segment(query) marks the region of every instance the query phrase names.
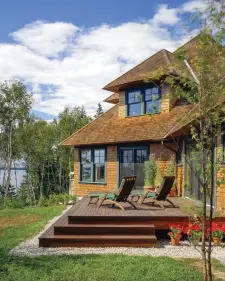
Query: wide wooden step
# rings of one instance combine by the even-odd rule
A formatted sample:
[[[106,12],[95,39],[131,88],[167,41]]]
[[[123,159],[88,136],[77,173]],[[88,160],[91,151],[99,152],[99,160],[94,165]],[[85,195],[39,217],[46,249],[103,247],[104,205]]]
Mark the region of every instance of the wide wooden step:
[[[149,224],[149,217],[145,216],[144,217],[126,216],[79,216],[69,215],[68,218],[68,224],[114,224],[121,224],[125,225],[133,224],[138,225]]]
[[[155,245],[157,240],[155,235],[52,235],[54,236],[39,237],[39,246],[42,247],[151,247]]]
[[[68,224],[70,225],[59,226],[55,226],[54,229],[54,234],[57,235],[103,235],[107,234],[112,235],[154,235],[155,233],[155,227],[153,224],[143,225],[135,225],[131,224],[127,225],[119,224]]]

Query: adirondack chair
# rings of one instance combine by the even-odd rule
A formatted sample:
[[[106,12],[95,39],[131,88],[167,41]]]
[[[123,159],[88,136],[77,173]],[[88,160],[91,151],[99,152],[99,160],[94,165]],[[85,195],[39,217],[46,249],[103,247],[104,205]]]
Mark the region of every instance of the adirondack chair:
[[[125,177],[122,179],[120,187],[117,193],[98,193],[92,193],[88,194],[88,198],[89,196],[90,198],[89,204],[93,204],[92,201],[93,198],[101,199],[101,201],[99,205],[98,203],[98,208],[100,208],[104,203],[108,204],[112,204],[113,208],[115,206],[117,206],[122,210],[124,211],[124,208],[121,203],[126,203],[126,202],[133,206],[136,210],[137,208],[134,203],[128,200],[128,198],[134,186],[136,180],[136,176],[132,176],[130,177]]]
[[[146,199],[151,199],[153,200],[148,203],[152,203],[153,206],[156,202],[162,209],[165,209],[164,205],[161,203],[166,201],[169,202],[174,208],[176,207],[171,200],[170,201],[167,197],[169,194],[171,190],[174,183],[175,177],[173,176],[166,176],[164,177],[160,187],[158,191],[154,192],[153,191],[143,192],[142,191],[138,192],[132,192],[131,197],[133,201],[134,196],[135,197],[139,197],[138,198],[137,202],[141,197],[140,205],[142,205]]]

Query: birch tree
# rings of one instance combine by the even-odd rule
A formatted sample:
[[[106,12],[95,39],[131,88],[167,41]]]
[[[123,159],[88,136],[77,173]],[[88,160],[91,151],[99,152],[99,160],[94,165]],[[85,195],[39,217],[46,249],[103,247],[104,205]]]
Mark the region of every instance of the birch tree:
[[[14,148],[14,134],[16,129],[19,124],[25,122],[29,115],[32,103],[32,96],[27,90],[25,86],[21,82],[15,81],[10,82],[5,82],[0,84],[0,116],[1,134],[3,134],[5,141],[1,144],[4,145],[5,143],[5,147],[1,149],[5,149],[6,153],[6,165],[7,175],[4,187],[4,192],[6,198],[9,191],[11,176],[11,171],[15,149]]]
[[[192,147],[195,157],[199,158],[199,164],[195,168],[200,172],[196,176],[200,185],[202,206],[201,215],[202,235],[201,256],[202,254],[204,280],[209,281],[213,280],[212,273],[211,259],[212,247],[212,222],[215,211],[213,205],[216,184],[218,186],[220,182],[215,182],[215,174],[221,161],[220,155],[215,155],[215,149],[217,142],[217,138],[220,138],[221,130],[221,126],[225,120],[225,49],[224,45],[225,33],[225,5],[224,1],[208,1],[208,6],[204,12],[197,12],[190,25],[200,31],[195,41],[189,43],[189,48],[182,47],[175,52],[172,59],[171,64],[154,72],[145,75],[145,80],[149,82],[156,82],[161,86],[164,84],[170,85],[171,90],[167,95],[173,100],[179,99],[186,103],[193,105],[192,109],[178,120],[177,130],[185,126],[189,128],[190,136],[194,144]],[[179,147],[177,132],[171,132],[170,136]],[[162,76],[166,74],[166,78],[162,79]],[[209,211],[207,211],[207,204],[209,204]],[[191,164],[186,159],[187,165]]]

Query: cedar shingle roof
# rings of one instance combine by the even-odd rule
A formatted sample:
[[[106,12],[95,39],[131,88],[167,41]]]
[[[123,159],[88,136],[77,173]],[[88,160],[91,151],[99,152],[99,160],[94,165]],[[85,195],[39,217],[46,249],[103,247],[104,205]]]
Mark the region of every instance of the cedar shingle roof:
[[[120,86],[129,83],[135,82],[139,82],[143,81],[143,74],[152,72],[157,70],[158,67],[161,67],[169,65],[171,61],[172,55],[173,54],[168,51],[164,49],[163,49],[150,57],[146,60],[124,74],[110,83],[106,85],[103,89],[111,91],[118,91],[119,87]]]
[[[143,81],[143,74],[147,74],[146,73],[150,74],[155,71],[160,67],[166,67],[170,66],[172,60],[173,60],[174,56],[178,51],[185,50],[186,52],[186,58],[189,62],[190,61],[196,56],[197,50],[197,44],[200,34],[195,37],[180,47],[172,53],[167,50],[164,49],[156,53],[127,72],[110,83],[106,85],[103,89],[111,91],[117,91],[123,86],[130,83],[139,82]]]
[[[61,143],[61,145],[74,146],[105,144],[123,143],[127,142],[150,141],[157,141],[162,140],[166,133],[174,127],[177,122],[181,117],[183,115],[191,109],[193,105],[182,105],[174,107],[169,113],[157,114],[150,116],[147,115],[134,117],[126,117],[122,118],[118,116],[118,105],[116,105],[101,116],[90,123],[78,131]]]
[[[117,104],[119,101],[119,93],[113,93],[113,94],[109,96],[109,97],[104,100],[104,102],[115,104]]]

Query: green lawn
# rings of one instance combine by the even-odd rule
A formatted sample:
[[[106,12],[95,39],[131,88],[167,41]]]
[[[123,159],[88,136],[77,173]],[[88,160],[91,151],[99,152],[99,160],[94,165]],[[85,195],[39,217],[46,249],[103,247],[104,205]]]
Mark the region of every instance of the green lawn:
[[[29,208],[21,210],[0,210],[0,280],[9,281],[19,280],[26,281],[45,280],[60,281],[68,280],[90,281],[131,281],[135,280],[142,281],[146,280],[157,281],[176,281],[202,280],[201,274],[197,269],[192,266],[190,261],[181,260],[183,261],[176,260],[166,257],[143,257],[133,256],[131,257],[119,255],[97,255],[75,256],[46,256],[31,258],[12,257],[8,254],[9,250],[22,241],[35,234],[46,224],[48,220],[57,215],[64,209],[58,205],[57,207],[37,208]]]

